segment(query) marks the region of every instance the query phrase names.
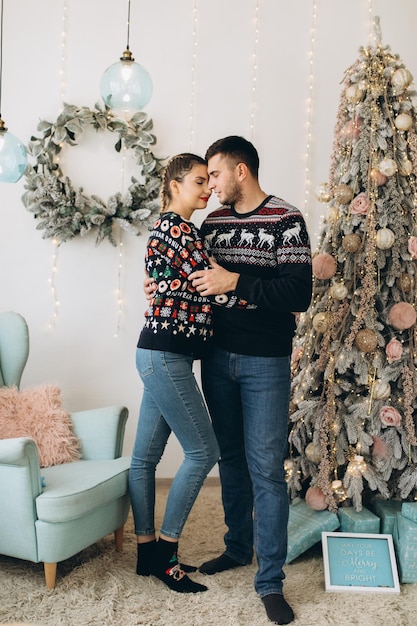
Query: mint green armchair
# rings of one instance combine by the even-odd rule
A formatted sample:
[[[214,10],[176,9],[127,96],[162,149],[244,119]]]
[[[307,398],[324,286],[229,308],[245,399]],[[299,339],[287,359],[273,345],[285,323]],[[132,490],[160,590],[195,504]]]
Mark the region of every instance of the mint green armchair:
[[[117,551],[122,549],[123,529],[129,510],[128,477],[131,457],[121,456],[125,428],[128,412],[125,407],[112,406],[73,413],[71,417],[75,433],[81,443],[81,460],[45,468],[40,468],[38,451],[35,441],[27,437],[0,440],[0,554],[35,562],[43,562],[47,588],[55,588],[57,563],[70,557],[114,531]],[[0,313],[0,386],[19,386],[29,352],[29,335],[27,325],[23,317],[13,312]]]

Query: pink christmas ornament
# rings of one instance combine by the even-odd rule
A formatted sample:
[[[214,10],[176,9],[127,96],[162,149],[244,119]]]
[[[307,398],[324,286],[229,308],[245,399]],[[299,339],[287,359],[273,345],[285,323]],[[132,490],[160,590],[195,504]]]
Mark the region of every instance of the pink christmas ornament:
[[[372,454],[375,457],[382,459],[388,458],[389,454],[389,451],[387,446],[383,440],[376,436],[373,436],[372,439],[373,439]]]
[[[307,491],[305,496],[305,500],[308,506],[312,509],[318,511],[328,508],[328,505],[326,501],[325,495],[319,487],[309,487]]]
[[[370,178],[378,185],[376,186],[381,186],[385,184],[387,182],[388,178],[377,169],[373,168],[370,172]]]
[[[320,279],[325,280],[329,279],[333,277],[336,271],[337,267],[336,262],[332,255],[325,253],[320,253],[314,257],[312,261],[312,265],[313,273],[315,277]]]
[[[361,122],[360,118],[356,118],[347,122],[341,129],[339,133],[339,137],[344,141],[352,141],[357,140],[360,135]]]
[[[389,321],[391,325],[395,328],[399,330],[404,330],[409,328],[413,326],[416,322],[417,317],[416,312],[414,308],[411,304],[404,302],[399,302],[392,307],[389,313]]]

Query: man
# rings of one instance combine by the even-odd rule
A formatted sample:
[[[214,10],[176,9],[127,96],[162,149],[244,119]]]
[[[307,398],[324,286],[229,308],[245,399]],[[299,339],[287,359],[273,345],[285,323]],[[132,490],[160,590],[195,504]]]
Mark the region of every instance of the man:
[[[248,564],[252,561],[254,545],[258,566],[254,586],[264,604],[269,619],[276,624],[289,624],[295,615],[283,595],[283,568],[287,553],[287,529],[289,506],[284,470],[287,442],[290,387],[290,358],[295,327],[295,312],[307,310],[311,297],[311,250],[304,219],[299,211],[284,201],[263,191],[258,182],[259,159],[255,146],[240,136],[230,136],[215,142],[207,151],[209,186],[216,194],[222,206],[207,217],[201,229],[212,258],[212,269],[196,272],[190,276],[197,291],[208,297],[231,292],[251,305],[241,309],[214,306],[214,353],[202,361],[202,385],[221,453],[219,468],[227,532],[224,538],[226,548],[222,555],[201,565],[199,570],[207,575]]]

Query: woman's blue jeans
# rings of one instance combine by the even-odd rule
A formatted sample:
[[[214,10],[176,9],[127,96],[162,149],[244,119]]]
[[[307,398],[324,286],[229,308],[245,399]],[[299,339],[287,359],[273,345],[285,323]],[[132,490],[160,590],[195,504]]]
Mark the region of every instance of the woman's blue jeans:
[[[287,553],[287,529],[289,509],[289,501],[284,471],[284,460],[287,452],[290,385],[290,357],[260,357],[234,354],[216,348],[213,355],[203,361],[202,366],[203,389],[209,409],[220,450],[219,466],[226,525],[228,529],[225,535],[226,554],[242,564],[249,564],[252,560],[254,546],[259,568],[255,578],[255,589],[261,597],[274,593],[281,593],[284,576],[283,569]]]
[[[219,458],[219,449],[203,398],[192,371],[193,358],[169,352],[157,351],[138,348],[136,355],[137,368],[143,382],[144,388],[130,470],[129,485],[136,535],[149,535],[155,532],[154,516],[155,500],[155,472],[171,432],[175,434],[184,452],[184,459],[174,478],[168,496],[164,518],[160,532],[166,536],[175,539],[179,538],[193,504],[207,475]]]

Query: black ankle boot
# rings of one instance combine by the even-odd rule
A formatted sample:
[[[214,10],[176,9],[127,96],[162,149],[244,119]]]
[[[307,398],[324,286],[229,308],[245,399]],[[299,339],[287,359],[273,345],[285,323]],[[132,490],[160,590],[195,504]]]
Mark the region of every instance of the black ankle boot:
[[[137,559],[136,574],[144,576],[149,576],[151,573],[151,563],[155,562],[155,558],[157,543],[155,539],[151,541],[144,543],[137,543]]]
[[[151,567],[151,574],[152,574],[167,585],[171,589],[180,593],[194,593],[206,591],[207,587],[191,580],[181,568],[177,558],[178,542],[170,542],[160,539],[157,543],[154,561]]]

